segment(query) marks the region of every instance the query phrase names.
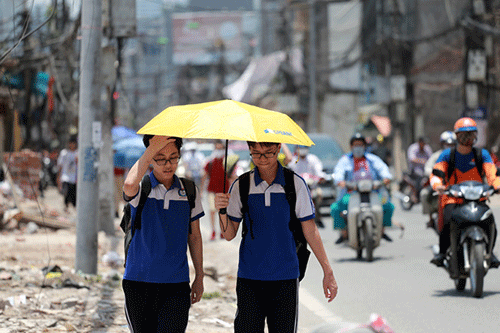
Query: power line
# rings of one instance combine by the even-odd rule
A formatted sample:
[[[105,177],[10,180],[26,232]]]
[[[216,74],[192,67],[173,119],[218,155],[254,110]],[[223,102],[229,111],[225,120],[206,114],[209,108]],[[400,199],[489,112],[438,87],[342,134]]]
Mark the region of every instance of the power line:
[[[27,27],[28,29],[28,24],[25,25],[25,28],[21,37],[16,44],[15,44],[3,54],[0,58],[0,64],[2,64],[8,55],[18,47],[20,43],[29,37],[41,28],[47,23],[54,17],[56,11],[54,5],[54,9],[52,11],[51,15],[42,23],[39,26],[28,33],[26,33]],[[55,5],[57,1],[58,0],[53,0],[54,4]],[[30,13],[28,13],[28,17],[30,17]]]

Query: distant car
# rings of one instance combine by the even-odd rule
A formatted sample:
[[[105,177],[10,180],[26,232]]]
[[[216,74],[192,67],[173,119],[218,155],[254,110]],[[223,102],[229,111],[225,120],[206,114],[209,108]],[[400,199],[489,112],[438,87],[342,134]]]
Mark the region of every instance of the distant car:
[[[323,170],[326,175],[325,182],[319,185],[322,191],[323,200],[320,209],[320,214],[324,216],[330,216],[330,206],[337,198],[337,193],[333,179],[333,171],[338,161],[344,153],[341,147],[330,135],[323,133],[308,133],[309,138],[316,144],[311,146],[309,151],[320,159],[323,165]],[[294,152],[296,147],[295,145],[289,148]]]

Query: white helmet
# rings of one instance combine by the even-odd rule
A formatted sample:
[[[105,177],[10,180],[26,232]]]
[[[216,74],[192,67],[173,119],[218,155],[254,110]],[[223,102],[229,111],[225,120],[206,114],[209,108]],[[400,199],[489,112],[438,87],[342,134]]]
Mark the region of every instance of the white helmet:
[[[445,144],[452,145],[456,144],[456,142],[457,138],[455,133],[451,131],[444,131],[440,136],[440,140],[441,144]]]

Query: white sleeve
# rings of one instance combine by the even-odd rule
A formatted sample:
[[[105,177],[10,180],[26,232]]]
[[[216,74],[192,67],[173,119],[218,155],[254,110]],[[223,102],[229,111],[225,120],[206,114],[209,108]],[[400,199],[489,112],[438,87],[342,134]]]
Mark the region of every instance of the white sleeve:
[[[294,178],[294,182],[296,193],[296,205],[295,209],[297,218],[302,221],[309,219],[307,218],[312,218],[312,214],[314,213],[314,208],[311,197],[309,189],[303,178],[297,175],[296,174]]]
[[[197,186],[195,186],[196,196],[195,202],[195,206],[192,211],[191,215],[191,219],[192,219],[204,213],[203,207],[202,204],[202,200],[201,195],[199,191]]]
[[[230,196],[229,203],[227,209],[227,213],[229,217],[230,217],[237,222],[240,222],[242,218],[241,210],[242,206],[241,199],[239,193],[239,178],[233,182],[233,183],[230,188],[229,193],[231,194]],[[250,182],[252,182],[252,177],[250,177]]]

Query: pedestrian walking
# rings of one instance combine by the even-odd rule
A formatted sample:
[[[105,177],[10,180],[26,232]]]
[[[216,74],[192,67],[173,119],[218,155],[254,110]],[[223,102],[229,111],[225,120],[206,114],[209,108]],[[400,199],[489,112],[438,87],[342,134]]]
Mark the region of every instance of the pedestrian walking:
[[[216,193],[214,203],[216,210],[225,209],[228,211],[219,213],[219,222],[225,239],[229,241],[235,238],[241,223],[243,229],[239,255],[239,264],[236,291],[238,308],[234,324],[235,333],[248,332],[263,332],[267,320],[268,332],[296,332],[298,320],[299,261],[296,251],[295,237],[290,228],[293,211],[299,221],[306,240],[321,265],[323,272],[323,293],[330,303],[337,295],[337,285],[320,236],[314,220],[315,212],[311,197],[305,181],[298,175],[284,168],[276,159],[281,147],[279,143],[264,143],[248,142],[250,154],[256,167],[233,182],[228,193]],[[296,196],[295,207],[291,209],[286,193],[287,179],[291,172]],[[245,196],[247,202],[242,202],[243,177],[247,177],[248,195]]]
[[[185,173],[186,177],[191,179],[198,185],[200,185],[204,166],[205,156],[198,150],[196,142],[188,142],[184,147],[184,151],[182,155],[182,161],[185,168]]]
[[[204,174],[201,181],[201,188],[205,188],[205,185],[208,180],[207,191],[208,200],[210,207],[210,219],[212,231],[210,240],[215,240],[217,235],[216,230],[216,209],[214,205],[214,199],[215,193],[224,192],[236,178],[234,170],[239,156],[228,151],[228,162],[227,175],[224,166],[224,145],[222,140],[215,140],[215,148],[212,154],[209,156],[204,168]],[[222,231],[219,237],[223,238]],[[227,182],[224,184],[224,179]]]
[[[58,171],[58,187],[64,198],[64,212],[68,212],[70,202],[76,209],[77,165],[78,161],[77,140],[77,135],[72,135],[69,140],[67,147],[61,151],[57,161]]]
[[[135,215],[142,201],[141,228],[134,231],[126,256],[126,265],[123,280],[123,289],[125,296],[125,310],[130,332],[185,332],[187,325],[190,305],[200,301],[203,291],[203,262],[202,239],[200,231],[199,220],[204,214],[199,193],[195,188],[196,198],[192,209],[187,192],[187,186],[175,174],[181,155],[182,139],[172,137],[145,135],[143,140],[146,148],[144,153],[128,172],[123,188],[124,198],[131,206],[132,221],[136,222]],[[145,201],[141,200],[145,178],[142,176],[147,173],[150,163],[154,168],[149,174],[150,191]],[[187,256],[188,246],[195,272],[195,278],[190,288],[189,270]]]

